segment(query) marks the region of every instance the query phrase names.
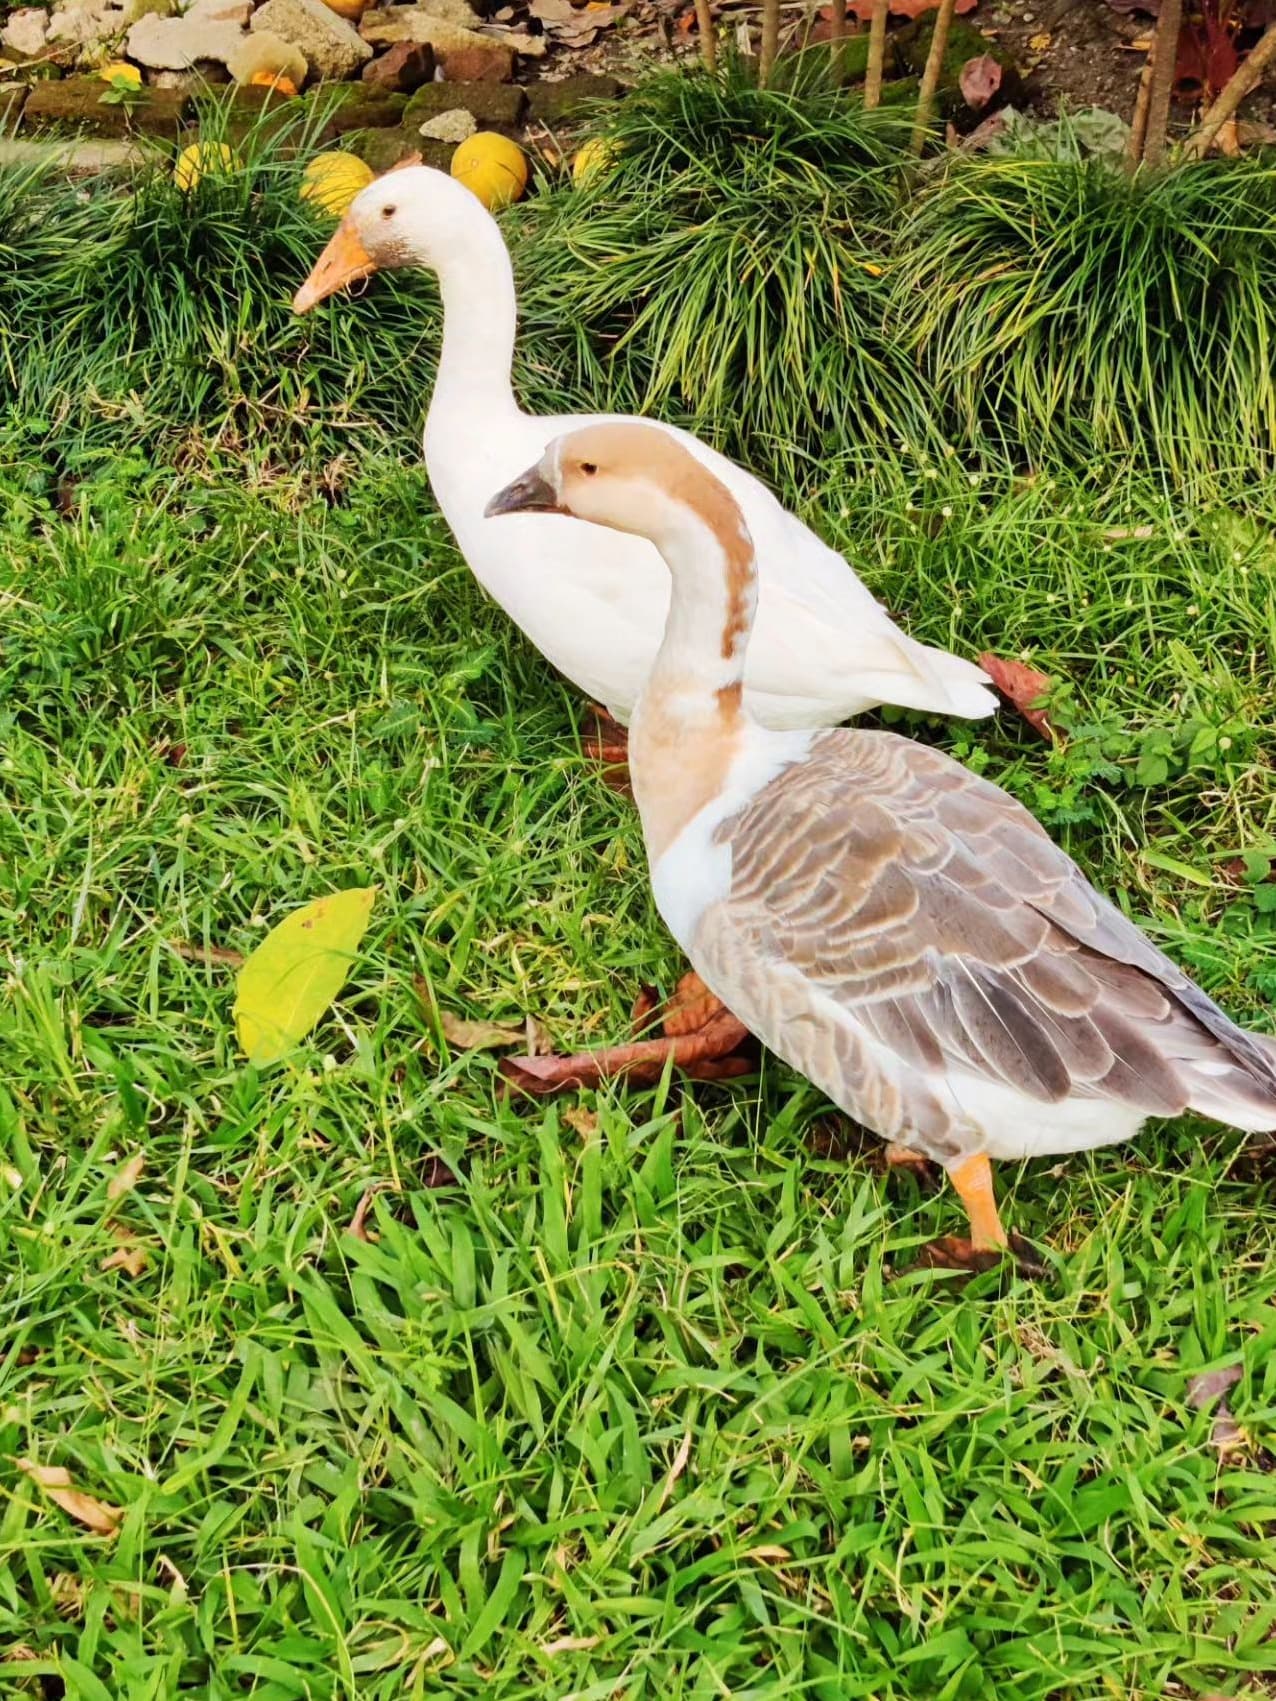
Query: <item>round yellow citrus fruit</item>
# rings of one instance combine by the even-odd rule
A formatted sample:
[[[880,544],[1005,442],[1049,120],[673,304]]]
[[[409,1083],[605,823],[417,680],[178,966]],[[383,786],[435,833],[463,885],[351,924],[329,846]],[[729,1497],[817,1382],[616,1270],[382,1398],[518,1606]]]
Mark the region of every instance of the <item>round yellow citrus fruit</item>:
[[[193,143],[182,150],[177,159],[174,171],[174,180],[179,191],[190,192],[206,176],[222,175],[238,169],[240,161],[226,143]]]
[[[525,190],[528,179],[528,163],[522,149],[510,139],[497,133],[480,131],[461,143],[453,154],[450,174],[473,192],[488,210],[496,211],[519,199]]]
[[[583,187],[605,174],[618,158],[619,150],[614,142],[604,137],[592,137],[584,143],[574,157],[572,168],[573,181],[579,187]]]
[[[113,85],[126,84],[140,88],[142,81],[141,71],[134,65],[121,61],[113,61],[102,66],[96,74],[103,81]]]
[[[337,218],[342,217],[358,194],[373,181],[375,174],[366,163],[352,154],[344,152],[328,152],[314,157],[305,168],[300,194],[303,200],[311,201],[325,212]]]

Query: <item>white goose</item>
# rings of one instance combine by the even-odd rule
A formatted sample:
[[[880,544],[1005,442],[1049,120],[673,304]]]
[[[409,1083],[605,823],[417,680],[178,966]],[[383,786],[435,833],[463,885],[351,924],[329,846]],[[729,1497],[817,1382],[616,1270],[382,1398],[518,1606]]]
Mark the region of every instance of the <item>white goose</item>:
[[[630,741],[630,771],[660,913],[707,985],[750,1030],[866,1127],[943,1165],[970,1215],[971,1240],[939,1243],[942,1261],[983,1266],[1009,1244],[994,1199],[989,1161],[1072,1151],[1131,1139],[1147,1116],[1194,1111],[1247,1131],[1276,1129],[1276,1043],[1240,1029],[1089,882],[1018,802],[942,753],[890,733],[852,729],[777,732],[760,726],[741,698],[756,597],[755,546],[731,492],[667,433],[631,423],[589,428],[553,442],[536,465],[490,501],[489,513],[563,512],[652,540],[672,573],[672,604],[657,662],[636,709]]]
[[[622,724],[627,724],[657,651],[669,600],[668,573],[647,540],[605,533],[567,518],[535,514],[498,526],[483,516],[486,498],[536,457],[549,438],[608,416],[534,417],[520,410],[510,385],[517,305],[511,263],[498,225],[469,190],[440,171],[414,165],[389,172],[360,193],[293,302],[300,314],[348,284],[386,267],[421,266],[437,273],[444,305],[443,345],[424,435],[425,460],[436,498],[477,580],[557,668]],[[663,426],[722,481],[745,512],[758,553],[760,616],[745,683],[751,712],[770,727],[830,725],[882,703],[951,715],[981,717],[996,707],[985,676],[973,663],[922,645],[900,631],[843,560],[781,506],[758,480],[684,433]]]

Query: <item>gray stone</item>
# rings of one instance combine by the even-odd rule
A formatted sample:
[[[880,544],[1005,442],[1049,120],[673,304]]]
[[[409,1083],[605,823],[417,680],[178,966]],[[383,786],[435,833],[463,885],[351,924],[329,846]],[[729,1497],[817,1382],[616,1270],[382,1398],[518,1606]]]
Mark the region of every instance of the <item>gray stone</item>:
[[[476,133],[478,126],[472,114],[464,108],[457,108],[436,115],[420,125],[419,134],[423,137],[454,144],[458,144]]]
[[[49,17],[47,36],[48,42],[63,42],[73,45],[94,44],[111,39],[124,27],[123,9],[110,4],[108,0],[66,0]]]
[[[126,51],[131,59],[150,69],[191,70],[202,60],[211,60],[225,65],[247,33],[233,22],[205,17],[162,18],[148,15],[135,23],[128,32]]]
[[[379,45],[408,41],[432,42],[431,29],[440,24],[472,33],[477,20],[466,0],[415,0],[412,4],[383,6],[366,11],[360,24],[359,32],[367,42]]]
[[[233,23],[246,28],[253,10],[252,0],[193,0],[192,4],[186,8],[183,15],[188,18],[200,18]]]
[[[53,165],[71,175],[81,175],[121,168],[131,168],[141,163],[145,156],[133,143],[113,140],[75,141],[25,137],[0,138],[0,166]]]
[[[335,79],[349,78],[371,57],[372,49],[352,26],[318,0],[267,0],[253,15],[250,27],[255,30],[267,29],[295,45],[304,55],[314,76]]]
[[[23,56],[36,56],[44,50],[48,33],[49,14],[41,8],[24,8],[12,12],[0,33],[0,43]]]
[[[409,99],[404,114],[404,125],[419,129],[422,123],[459,108],[471,114],[479,128],[511,131],[516,129],[522,117],[528,92],[519,86],[479,81],[466,83],[440,82],[424,86]]]

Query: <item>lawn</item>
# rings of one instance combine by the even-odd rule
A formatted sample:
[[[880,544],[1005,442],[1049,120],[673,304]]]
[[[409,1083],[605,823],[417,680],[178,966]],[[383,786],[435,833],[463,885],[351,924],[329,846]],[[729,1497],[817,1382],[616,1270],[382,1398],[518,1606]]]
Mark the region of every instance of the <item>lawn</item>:
[[[725,1087],[612,1088],[545,1106],[504,1097],[491,1053],[449,1048],[443,1016],[539,1025],[560,1046],[621,1037],[640,983],[670,988],[683,967],[650,902],[634,814],[580,755],[580,704],[481,596],[449,540],[409,446],[262,453],[262,436],[148,434],[110,411],[74,448],[30,419],[0,445],[0,1038],[0,1252],[9,1275],[0,1302],[0,1693],[78,1701],[472,1696],[501,1701],[791,1696],[1037,1700],[1270,1695],[1276,1613],[1276,1240],[1270,1147],[1193,1121],[1151,1126],[1136,1146],[1001,1170],[1007,1220],[1047,1252],[1046,1283],[995,1273],[965,1281],[910,1268],[923,1241],[959,1225],[955,1200],[882,1175],[876,1147],[781,1065]],[[812,519],[922,638],[1024,656],[1056,679],[1057,748],[1008,713],[991,725],[909,724],[1010,787],[1235,1015],[1270,1029],[1276,982],[1270,734],[1276,714],[1276,486],[1191,503],[1149,476],[1002,469],[986,458],[840,445],[803,492]],[[237,1054],[228,962],[306,898],[365,883],[381,889],[359,962],[337,1006],[294,1061],[258,1075]],[[62,1467],[80,1492],[124,1511],[114,1536],[95,1535],[18,1465]],[[1189,1379],[1231,1367],[1239,1442],[1222,1448]],[[362,397],[402,419],[405,379],[367,344]],[[364,328],[405,305],[387,288],[357,306]]]

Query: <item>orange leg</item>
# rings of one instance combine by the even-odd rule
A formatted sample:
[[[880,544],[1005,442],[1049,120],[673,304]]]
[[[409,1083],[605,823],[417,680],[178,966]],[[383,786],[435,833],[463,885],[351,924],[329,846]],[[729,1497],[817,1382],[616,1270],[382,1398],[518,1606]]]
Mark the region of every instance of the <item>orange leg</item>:
[[[979,1153],[962,1159],[948,1167],[948,1173],[968,1215],[970,1230],[969,1239],[951,1236],[932,1242],[925,1250],[925,1262],[936,1267],[978,1271],[993,1268],[1006,1252],[1012,1253],[1020,1273],[1027,1276],[1045,1275],[1045,1269],[1034,1249],[1019,1236],[1009,1236],[1001,1223],[995,1196],[990,1162],[986,1154]]]
[[[1005,1250],[1009,1243],[997,1209],[990,1162],[986,1154],[980,1153],[961,1160],[950,1168],[948,1173],[968,1215],[971,1231],[971,1245],[977,1251]]]

